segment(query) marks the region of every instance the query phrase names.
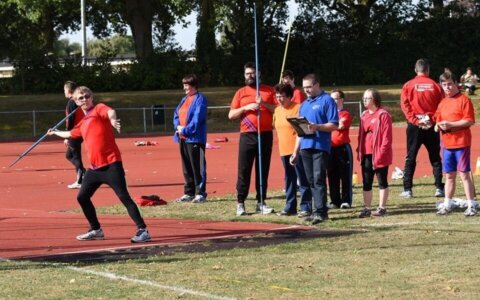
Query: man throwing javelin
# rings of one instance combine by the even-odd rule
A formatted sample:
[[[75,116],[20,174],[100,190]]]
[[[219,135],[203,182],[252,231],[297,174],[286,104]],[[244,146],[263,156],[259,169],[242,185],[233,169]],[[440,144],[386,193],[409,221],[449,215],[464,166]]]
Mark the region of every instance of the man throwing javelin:
[[[91,200],[91,198],[98,188],[105,183],[111,187],[127,209],[129,215],[133,220],[137,227],[137,232],[131,239],[131,243],[137,243],[150,241],[150,236],[143,219],[138,208],[132,199],[127,189],[124,170],[119,149],[115,142],[114,134],[111,127],[115,128],[119,133],[121,128],[119,119],[117,119],[115,110],[104,104],[93,105],[93,93],[88,87],[82,86],[75,89],[73,96],[77,104],[85,112],[85,117],[70,131],[61,131],[49,130],[47,135],[56,135],[62,138],[83,138],[87,151],[90,160],[91,166],[86,172],[79,192],[77,198],[82,210],[90,225],[90,229],[84,234],[77,236],[77,240],[93,240],[104,239],[104,234],[97,217],[95,208]]]

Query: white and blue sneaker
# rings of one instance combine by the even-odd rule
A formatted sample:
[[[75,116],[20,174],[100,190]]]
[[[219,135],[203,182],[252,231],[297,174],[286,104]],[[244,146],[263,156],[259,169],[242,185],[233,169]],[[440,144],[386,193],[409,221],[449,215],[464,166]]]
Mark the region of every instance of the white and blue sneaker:
[[[138,243],[149,242],[151,239],[150,235],[147,229],[145,228],[140,228],[142,229],[138,229],[137,233],[131,238],[131,242],[134,243]]]
[[[102,229],[101,228],[97,230],[90,229],[88,232],[77,236],[76,239],[80,241],[95,240],[103,240],[104,238],[104,234]]]
[[[467,217],[475,216],[477,213],[476,209],[473,207],[469,207],[465,210],[464,214],[466,218]]]
[[[191,202],[194,203],[204,203],[206,200],[205,196],[201,195],[202,194],[197,194],[193,199]]]

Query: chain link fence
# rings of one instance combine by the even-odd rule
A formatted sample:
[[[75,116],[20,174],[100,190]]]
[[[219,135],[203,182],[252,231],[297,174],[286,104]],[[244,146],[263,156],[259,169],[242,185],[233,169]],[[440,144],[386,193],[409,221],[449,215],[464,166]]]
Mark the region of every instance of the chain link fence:
[[[41,136],[50,128],[52,127],[65,117],[65,110],[33,110],[31,111],[6,111],[0,112],[0,139],[33,138]],[[151,107],[125,108],[115,108],[118,117],[121,121],[122,127],[122,134],[173,134],[173,113],[176,107],[169,107],[162,105],[155,105]],[[229,106],[209,106],[208,110],[207,123],[209,132],[219,132],[238,131],[238,120],[230,121],[228,117]],[[354,102],[345,102],[344,107],[352,113],[354,127],[358,124],[360,114],[364,108],[360,101]],[[398,101],[384,101],[383,103],[392,114],[394,121],[404,121]],[[62,124],[59,129],[65,128]]]

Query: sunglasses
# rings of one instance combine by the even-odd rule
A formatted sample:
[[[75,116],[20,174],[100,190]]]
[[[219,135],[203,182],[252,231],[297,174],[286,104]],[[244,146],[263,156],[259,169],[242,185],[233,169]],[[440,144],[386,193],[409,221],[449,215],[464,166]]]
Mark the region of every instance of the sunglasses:
[[[76,99],[80,101],[81,101],[85,99],[85,100],[90,99],[91,95],[87,94],[83,95],[85,96],[81,96]]]

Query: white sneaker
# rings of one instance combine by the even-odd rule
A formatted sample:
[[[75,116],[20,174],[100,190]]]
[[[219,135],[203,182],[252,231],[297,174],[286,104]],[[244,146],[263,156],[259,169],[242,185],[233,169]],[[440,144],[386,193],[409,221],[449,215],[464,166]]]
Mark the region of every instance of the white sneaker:
[[[466,209],[464,213],[465,217],[468,217],[475,216],[477,213],[476,209],[474,207],[470,207]]]
[[[330,204],[327,204],[327,208],[332,209],[336,209],[340,208],[336,205],[332,203],[328,203]]]
[[[244,203],[238,203],[237,206],[236,216],[242,216],[247,214],[246,212]]]
[[[446,215],[452,212],[452,208],[451,207],[447,207],[443,205],[444,206],[441,206],[438,210],[436,214],[439,215]]]
[[[435,197],[439,197],[440,198],[445,196],[444,190],[442,189],[436,188],[435,195]]]
[[[131,242],[134,243],[140,243],[147,242],[151,240],[151,238],[147,229],[145,228],[141,228],[143,229],[138,229],[138,230],[135,235],[131,238]]]
[[[196,195],[191,202],[194,203],[204,203],[206,200],[204,196],[202,195]]]
[[[346,203],[342,203],[340,207],[342,209],[346,209],[350,208],[350,204],[345,202]]]
[[[93,240],[103,240],[104,238],[104,234],[102,229],[101,228],[97,230],[90,229],[87,233],[83,234],[77,236],[76,239],[80,241]]]
[[[407,199],[413,198],[413,192],[410,190],[406,190],[402,192],[402,194],[401,192],[399,196],[404,198]]]
[[[196,197],[192,196],[186,194],[176,199],[176,202],[190,202]]]
[[[270,207],[268,207],[264,202],[263,206],[261,203],[257,203],[256,208],[256,213],[267,214],[273,213],[274,211],[274,209]]]
[[[75,182],[66,186],[68,187],[66,188],[73,189],[79,189],[81,188],[81,184],[77,183],[79,182]]]

